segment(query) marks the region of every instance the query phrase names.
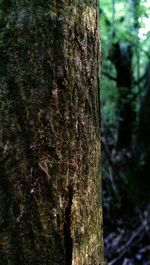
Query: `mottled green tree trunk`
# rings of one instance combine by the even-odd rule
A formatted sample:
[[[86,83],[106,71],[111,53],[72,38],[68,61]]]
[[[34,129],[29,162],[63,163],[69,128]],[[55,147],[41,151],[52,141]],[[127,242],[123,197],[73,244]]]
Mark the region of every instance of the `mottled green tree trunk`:
[[[0,116],[0,158],[1,162],[0,167],[0,264],[5,265],[97,265],[103,265],[102,250],[101,214],[100,173],[99,165],[100,159],[99,101],[99,47],[98,22],[97,11],[98,5],[96,0],[69,0],[65,1],[59,0],[0,0],[0,105],[1,109]]]

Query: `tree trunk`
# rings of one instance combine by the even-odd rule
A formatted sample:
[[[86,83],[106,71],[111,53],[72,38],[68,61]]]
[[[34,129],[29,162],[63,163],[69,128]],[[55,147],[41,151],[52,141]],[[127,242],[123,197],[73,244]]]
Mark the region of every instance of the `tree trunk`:
[[[118,59],[116,63],[117,77],[117,86],[119,90],[118,106],[119,110],[118,117],[118,131],[117,144],[117,148],[120,149],[124,148],[129,149],[131,148],[132,138],[132,133],[134,116],[132,102],[131,96],[132,80],[132,61],[131,46],[128,44],[126,44],[125,47],[118,47]]]
[[[125,149],[129,149],[131,148],[132,138],[132,130],[134,117],[135,115],[134,114],[131,97],[132,77],[132,56],[131,45],[127,43],[126,42],[122,48],[121,45],[118,41],[117,43],[113,45],[111,53],[110,53],[109,57],[114,64],[116,69],[117,75],[118,98],[118,128],[117,145],[117,149],[119,150],[125,148]]]
[[[0,36],[0,78],[1,134],[0,149],[1,153],[0,178],[0,256],[1,264],[14,265],[24,264],[49,265],[103,265],[102,250],[102,234],[101,227],[102,221],[101,206],[100,155],[99,102],[99,44],[97,7],[97,1],[88,0],[80,1],[41,0],[23,1],[2,0],[0,4],[1,11],[0,22],[1,31]]]

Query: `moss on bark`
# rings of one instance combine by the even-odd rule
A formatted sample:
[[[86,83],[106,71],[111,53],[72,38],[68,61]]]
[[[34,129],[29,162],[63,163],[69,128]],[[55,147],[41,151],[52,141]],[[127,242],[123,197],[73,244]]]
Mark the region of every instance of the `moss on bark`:
[[[0,217],[0,257],[3,265],[8,264],[71,265],[103,264],[102,258],[101,207],[99,160],[100,154],[99,109],[98,77],[99,73],[99,43],[97,19],[97,1],[58,1],[3,1],[0,4],[1,11],[0,16],[0,25],[2,29],[0,36],[0,84],[1,126],[1,141],[0,145],[1,157],[0,207],[2,211]]]

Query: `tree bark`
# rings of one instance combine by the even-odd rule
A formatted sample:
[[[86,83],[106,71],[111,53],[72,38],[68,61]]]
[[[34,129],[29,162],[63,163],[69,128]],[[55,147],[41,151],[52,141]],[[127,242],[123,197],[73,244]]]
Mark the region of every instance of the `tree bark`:
[[[0,99],[1,113],[0,148],[1,154],[0,175],[0,256],[1,264],[16,265],[20,264],[53,265],[103,265],[103,250],[101,224],[102,226],[100,164],[99,91],[99,42],[97,9],[98,5],[96,0],[73,1],[47,0],[18,1],[4,0],[0,2],[1,13],[0,22],[1,31],[0,36]]]

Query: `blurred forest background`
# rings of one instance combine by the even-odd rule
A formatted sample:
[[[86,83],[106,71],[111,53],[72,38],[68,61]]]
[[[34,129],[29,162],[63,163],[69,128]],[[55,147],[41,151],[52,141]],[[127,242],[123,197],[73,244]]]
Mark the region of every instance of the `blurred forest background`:
[[[112,265],[146,265],[150,264],[150,164],[150,0],[100,0],[100,16],[102,48],[102,69],[101,92],[101,112],[102,134],[102,160],[103,192],[104,222],[105,264]]]

